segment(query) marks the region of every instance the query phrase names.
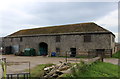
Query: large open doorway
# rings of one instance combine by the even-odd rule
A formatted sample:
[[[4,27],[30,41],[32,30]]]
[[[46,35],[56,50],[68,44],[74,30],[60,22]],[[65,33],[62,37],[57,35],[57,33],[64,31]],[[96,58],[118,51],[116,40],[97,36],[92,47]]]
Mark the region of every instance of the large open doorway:
[[[70,56],[73,57],[77,56],[76,55],[76,48],[70,48],[71,54]]]
[[[96,49],[97,56],[102,56],[104,53],[105,49]]]
[[[39,54],[40,56],[44,56],[48,55],[48,45],[46,43],[42,42],[39,44]]]

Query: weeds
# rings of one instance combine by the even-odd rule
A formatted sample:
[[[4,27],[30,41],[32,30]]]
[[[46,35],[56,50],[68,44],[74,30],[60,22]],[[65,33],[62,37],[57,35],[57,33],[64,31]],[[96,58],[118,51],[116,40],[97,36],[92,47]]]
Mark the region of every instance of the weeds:
[[[85,62],[81,61],[79,61],[81,62],[76,64],[72,67],[71,71],[72,69],[72,73],[66,76],[67,77],[71,77],[75,79],[84,78],[89,78],[87,77],[91,78],[95,78],[98,77],[96,78],[101,77],[118,77],[118,67],[119,66],[108,63],[98,61],[91,64],[86,64]]]

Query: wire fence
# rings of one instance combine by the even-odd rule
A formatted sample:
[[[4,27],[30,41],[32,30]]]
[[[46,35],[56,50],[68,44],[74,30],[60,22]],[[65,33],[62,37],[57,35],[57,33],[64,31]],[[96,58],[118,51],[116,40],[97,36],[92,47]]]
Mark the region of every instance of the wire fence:
[[[0,60],[5,62],[6,70],[6,78],[4,78],[4,77],[3,75],[2,79],[20,79],[22,78],[25,79],[29,79],[30,77],[30,62],[29,61],[17,62],[8,62],[7,63],[6,58],[4,58],[0,59]],[[4,71],[3,72],[4,74]]]

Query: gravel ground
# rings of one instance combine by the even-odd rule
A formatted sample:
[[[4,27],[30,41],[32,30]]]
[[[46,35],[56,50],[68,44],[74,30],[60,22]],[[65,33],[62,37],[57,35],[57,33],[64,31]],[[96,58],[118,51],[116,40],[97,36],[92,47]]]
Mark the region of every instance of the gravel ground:
[[[7,55],[3,55],[3,57],[7,58],[7,62],[24,62],[29,61],[30,63],[30,68],[32,68],[40,64],[46,64],[50,63],[57,64],[59,63],[59,61],[65,62],[65,58],[62,58],[58,57],[60,58],[54,57],[50,57],[36,56],[31,56],[33,57],[27,56],[21,56]],[[9,64],[9,66],[7,66],[7,73],[17,73],[24,72],[22,71],[29,68],[29,64],[27,63],[19,63],[15,64]],[[118,59],[111,58],[108,58],[104,59],[104,62],[108,62],[113,64],[118,65]],[[80,59],[72,58],[68,58],[69,61],[67,62],[76,63],[74,62],[79,62],[80,60]],[[85,61],[89,61],[89,59],[81,59],[81,60]]]
[[[118,65],[119,59],[113,58],[108,58],[104,59],[104,62],[112,63],[113,64]],[[120,65],[120,64],[119,63],[119,65]]]
[[[47,64],[49,63],[58,64],[60,60],[61,61],[65,62],[65,58],[50,57],[35,56],[30,57],[26,56],[21,56],[7,55],[3,55],[4,58],[7,58],[7,62],[23,62],[30,61],[30,67],[32,68],[40,64]],[[19,73],[23,71],[24,70],[29,68],[29,64],[27,63],[19,63],[15,64],[9,64],[7,67],[7,73]],[[76,59],[74,58],[68,58],[69,62],[76,62]],[[77,62],[81,61],[79,60],[81,59],[77,59]],[[87,61],[87,60],[88,59],[84,60]]]

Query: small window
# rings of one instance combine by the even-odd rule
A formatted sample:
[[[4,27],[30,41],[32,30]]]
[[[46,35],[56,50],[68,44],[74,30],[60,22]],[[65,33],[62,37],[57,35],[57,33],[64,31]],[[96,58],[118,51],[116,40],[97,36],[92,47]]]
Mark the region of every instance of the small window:
[[[84,42],[91,42],[91,35],[85,35],[84,38]]]
[[[21,36],[20,38],[20,42],[24,41],[23,40]]]
[[[56,36],[56,42],[60,42],[60,36]]]
[[[56,48],[56,52],[59,53],[60,53],[60,48]]]

